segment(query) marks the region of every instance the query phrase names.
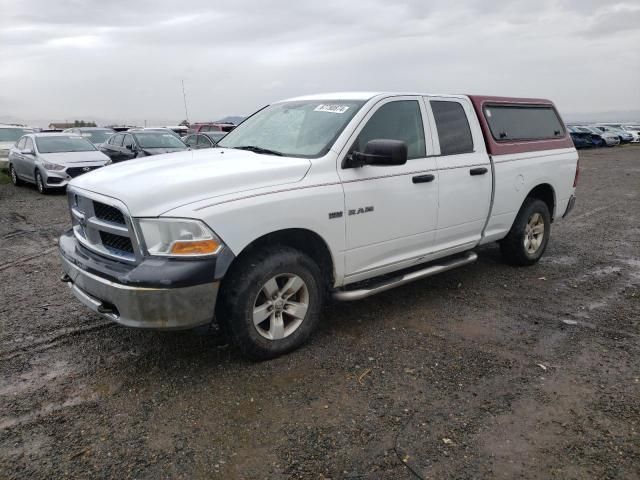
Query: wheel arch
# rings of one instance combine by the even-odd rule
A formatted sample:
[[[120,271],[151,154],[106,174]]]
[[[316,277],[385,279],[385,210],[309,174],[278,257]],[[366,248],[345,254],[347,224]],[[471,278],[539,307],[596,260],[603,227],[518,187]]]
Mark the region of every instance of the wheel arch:
[[[556,195],[555,190],[551,184],[547,183],[541,183],[531,189],[524,199],[531,198],[535,198],[543,201],[547,206],[549,210],[551,221],[553,221],[555,216],[556,199]]]
[[[263,235],[253,240],[242,249],[233,261],[227,270],[227,272],[232,269],[234,264],[240,259],[252,254],[267,246],[278,245],[287,246],[298,250],[304,253],[316,262],[322,272],[327,288],[332,287],[335,281],[336,275],[335,261],[327,242],[317,233],[311,230],[304,228],[288,228],[271,232]]]

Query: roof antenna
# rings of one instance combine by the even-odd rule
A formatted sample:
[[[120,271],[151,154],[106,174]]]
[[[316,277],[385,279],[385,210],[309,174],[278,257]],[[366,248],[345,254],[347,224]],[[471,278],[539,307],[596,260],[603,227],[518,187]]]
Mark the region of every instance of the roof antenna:
[[[185,115],[187,122],[188,124],[189,122],[189,118],[188,114],[186,96],[184,84],[184,80],[183,79],[181,80],[182,84],[182,90],[184,103]]]

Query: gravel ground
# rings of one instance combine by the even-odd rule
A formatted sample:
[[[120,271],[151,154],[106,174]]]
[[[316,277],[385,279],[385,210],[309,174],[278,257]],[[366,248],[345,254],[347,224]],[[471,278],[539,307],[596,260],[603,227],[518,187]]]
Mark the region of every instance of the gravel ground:
[[[581,153],[581,177],[576,208],[568,219],[554,225],[547,253],[537,266],[516,269],[502,264],[497,246],[481,248],[477,263],[355,303],[331,305],[325,309],[320,329],[307,346],[283,358],[255,365],[242,359],[235,348],[222,346],[219,337],[204,331],[172,333],[137,331],[111,324],[82,307],[59,281],[61,271],[55,248],[56,238],[69,224],[64,195],[41,196],[32,188],[0,185],[0,478],[316,478],[559,478],[640,478],[640,147],[630,146]]]

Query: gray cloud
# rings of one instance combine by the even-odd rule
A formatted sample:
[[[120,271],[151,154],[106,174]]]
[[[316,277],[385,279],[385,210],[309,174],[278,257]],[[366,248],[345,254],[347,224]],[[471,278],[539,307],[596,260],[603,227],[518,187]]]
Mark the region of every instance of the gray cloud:
[[[30,121],[35,119],[60,120],[87,117],[137,123],[181,120],[184,116],[180,80],[185,79],[191,120],[214,119],[227,114],[246,114],[273,100],[306,93],[342,90],[378,90],[479,93],[549,97],[564,111],[577,112],[637,109],[640,105],[640,60],[634,48],[640,43],[640,5],[633,1],[608,3],[588,0],[408,1],[400,3],[384,1],[344,1],[304,2],[241,0],[224,4],[201,0],[187,2],[114,0],[107,2],[95,0],[72,1],[28,0],[17,2],[1,1],[3,14],[0,20],[0,92],[4,114]]]

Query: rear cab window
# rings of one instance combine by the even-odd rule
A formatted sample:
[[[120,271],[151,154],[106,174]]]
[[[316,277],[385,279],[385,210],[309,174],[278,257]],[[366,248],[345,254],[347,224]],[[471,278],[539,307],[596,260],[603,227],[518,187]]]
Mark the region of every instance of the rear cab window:
[[[489,126],[493,139],[498,142],[544,140],[561,138],[565,136],[565,129],[558,115],[553,107],[549,105],[508,105],[486,104],[483,108],[483,114]]]

